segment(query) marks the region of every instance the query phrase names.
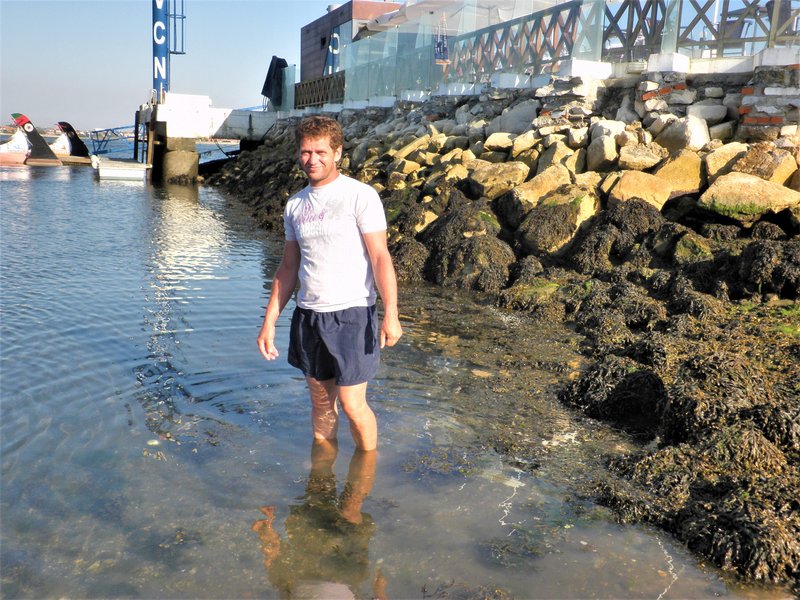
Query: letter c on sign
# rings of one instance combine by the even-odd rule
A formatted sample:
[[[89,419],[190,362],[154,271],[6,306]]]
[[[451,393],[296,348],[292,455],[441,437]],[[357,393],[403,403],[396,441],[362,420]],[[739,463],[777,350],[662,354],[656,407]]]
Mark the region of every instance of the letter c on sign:
[[[157,31],[160,28],[162,32],[166,30],[164,23],[160,22],[156,22],[153,26],[153,39],[156,44],[164,44],[166,40],[165,35],[164,37],[163,32],[160,36]]]

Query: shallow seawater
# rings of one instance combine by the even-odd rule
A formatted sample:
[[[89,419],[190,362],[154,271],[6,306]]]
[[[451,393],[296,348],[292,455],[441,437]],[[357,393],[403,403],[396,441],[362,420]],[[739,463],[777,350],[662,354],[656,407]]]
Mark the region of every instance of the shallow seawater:
[[[90,168],[0,169],[2,267],[1,378],[2,487],[0,491],[2,597],[272,598],[290,593],[294,597],[369,597],[383,589],[389,598],[464,597],[495,590],[517,598],[600,598],[777,597],[779,591],[735,586],[663,533],[644,527],[623,526],[580,494],[581,484],[602,470],[602,455],[631,444],[615,431],[567,412],[553,399],[553,390],[567,375],[560,365],[580,363],[571,331],[544,327],[448,290],[404,287],[401,296],[405,337],[387,352],[369,395],[380,422],[380,448],[374,457],[357,454],[343,422],[338,452],[313,452],[304,380],[285,361],[289,306],[279,324],[280,360],[266,364],[254,344],[283,242],[256,229],[247,209],[214,190],[94,181]],[[524,443],[537,445],[536,465],[524,465],[496,451],[494,441],[508,419],[519,419]],[[510,409],[518,398],[525,408],[517,415]]]

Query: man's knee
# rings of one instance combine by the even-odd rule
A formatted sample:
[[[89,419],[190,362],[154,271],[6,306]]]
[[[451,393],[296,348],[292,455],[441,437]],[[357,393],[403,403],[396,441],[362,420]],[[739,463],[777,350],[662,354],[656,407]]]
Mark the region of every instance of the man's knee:
[[[336,398],[336,385],[334,379],[320,381],[310,377],[306,378],[310,395],[313,402],[317,403],[328,402],[331,400]]]
[[[367,382],[351,386],[343,386],[339,387],[339,397],[342,407],[346,414],[356,414],[369,409],[366,399]]]

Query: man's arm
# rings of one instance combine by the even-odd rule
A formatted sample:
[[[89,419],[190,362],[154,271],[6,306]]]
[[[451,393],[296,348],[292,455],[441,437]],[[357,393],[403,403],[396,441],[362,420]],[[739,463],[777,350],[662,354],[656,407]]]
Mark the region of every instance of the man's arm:
[[[275,324],[281,312],[288,302],[297,284],[300,261],[300,248],[297,241],[286,241],[282,260],[274,276],[270,297],[265,313],[264,321],[256,342],[262,355],[266,360],[274,360],[279,354],[274,344],[275,330]]]
[[[376,285],[384,306],[384,315],[380,332],[380,347],[392,346],[398,341],[402,334],[402,328],[400,323],[397,302],[397,287],[396,276],[391,257],[388,249],[386,230],[362,234],[372,265]]]

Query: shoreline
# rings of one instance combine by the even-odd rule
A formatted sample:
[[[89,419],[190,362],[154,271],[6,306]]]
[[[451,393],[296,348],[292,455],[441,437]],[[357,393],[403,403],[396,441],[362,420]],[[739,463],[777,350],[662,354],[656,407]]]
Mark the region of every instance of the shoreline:
[[[672,534],[697,554],[743,580],[800,588],[800,140],[796,129],[751,129],[740,119],[736,140],[711,137],[704,119],[701,127],[684,103],[665,104],[662,114],[631,115],[642,94],[609,88],[585,95],[591,81],[556,81],[552,90],[524,92],[489,91],[481,97],[434,99],[421,104],[340,115],[346,139],[342,170],[380,191],[389,222],[389,242],[401,282],[425,281],[487,294],[497,306],[528,316],[532,321],[568,323],[583,336],[582,351],[590,365],[558,392],[562,404],[633,434],[641,442],[638,452],[608,459],[608,481],[591,482],[593,499],[613,509],[621,521],[646,521]],[[261,227],[280,231],[282,204],[306,183],[295,163],[291,120],[276,128],[263,147],[243,154],[208,180],[252,207]],[[699,96],[722,105],[740,83],[702,81]],[[535,451],[516,442],[524,422],[506,427],[509,459]]]

